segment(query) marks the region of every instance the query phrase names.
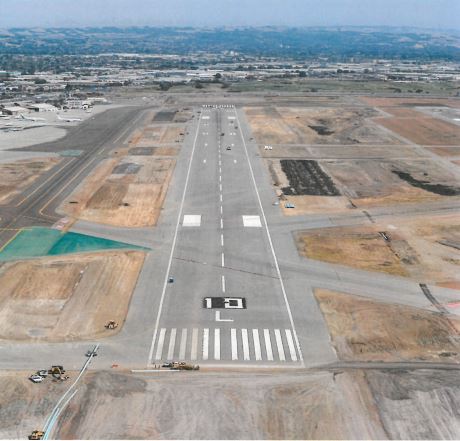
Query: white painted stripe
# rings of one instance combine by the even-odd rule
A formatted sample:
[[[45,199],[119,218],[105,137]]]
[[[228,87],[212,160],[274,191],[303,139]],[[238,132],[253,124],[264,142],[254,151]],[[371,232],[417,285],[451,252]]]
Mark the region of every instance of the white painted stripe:
[[[281,334],[279,329],[276,329],[274,330],[275,334],[275,338],[278,351],[278,353],[280,361],[285,361],[285,356],[284,349],[282,341]]]
[[[254,346],[255,355],[255,359],[258,361],[262,360],[261,348],[260,343],[259,337],[259,333],[258,329],[252,329]]]
[[[225,260],[224,253],[222,253],[221,258],[221,262],[223,268],[225,265]]]
[[[238,360],[238,354],[237,335],[237,331],[235,328],[231,328],[231,346],[232,360]]]
[[[219,176],[219,180],[221,183],[222,179],[222,177],[220,174]]]
[[[219,160],[219,166],[221,166],[221,160]],[[219,156],[220,156],[220,155],[219,154]]]
[[[186,348],[187,338],[187,329],[185,328],[182,329],[181,338],[179,352],[179,358],[181,361],[185,359]]]
[[[243,359],[246,360],[250,360],[249,348],[248,333],[247,329],[242,329],[241,332],[242,336],[243,352]]]
[[[223,220],[221,217],[220,222],[220,228],[223,229]]]
[[[273,355],[271,342],[269,330],[268,329],[264,329],[264,337],[266,352],[268,361],[273,361]]]
[[[197,227],[201,226],[201,215],[184,215],[183,222],[183,226],[186,227]]]
[[[261,223],[260,216],[256,215],[243,215],[242,218],[244,227],[253,227],[260,228],[262,227]]]
[[[220,202],[223,202],[223,197],[221,193],[220,196]]]
[[[221,278],[222,284],[222,290],[224,294],[226,290],[226,286],[225,277],[226,276],[222,275],[222,280]]]
[[[219,328],[215,328],[214,333],[214,359],[216,360],[220,360],[220,330]]]
[[[204,360],[208,360],[209,350],[209,330],[210,329],[207,328],[203,329],[203,333],[202,352],[202,359]]]
[[[235,109],[235,114],[244,149],[246,158],[249,168],[255,192],[258,202],[266,232],[273,258],[281,289],[285,303],[297,349],[302,366],[304,365],[303,357],[300,346],[290,306],[279,266],[278,261],[271,237],[264,209],[261,200],[256,181],[248,150],[239,119],[237,111]]]
[[[177,332],[176,328],[172,328],[170,335],[168,351],[167,358],[168,361],[172,361],[174,358],[174,352],[176,336],[176,332]]]
[[[158,333],[159,322],[161,317],[164,300],[168,284],[168,280],[171,268],[173,256],[177,240],[178,232],[182,215],[187,190],[195,151],[201,122],[201,115],[200,115],[191,153],[190,160],[188,166],[183,192],[178,215],[177,217],[175,230],[168,261],[168,265],[165,274],[161,296],[157,314],[155,321],[155,325],[148,357],[147,364],[151,363],[153,355],[155,341]]]
[[[220,191],[221,193],[222,191],[222,184],[219,185]]]
[[[221,167],[219,167],[219,168],[219,172],[221,175],[222,171]]]
[[[197,328],[193,328],[192,333],[191,352],[191,360],[197,360],[198,340],[198,330]]]
[[[291,331],[290,329],[286,329],[285,332],[288,345],[290,353],[291,360],[293,361],[297,361],[297,357],[294,343]]]
[[[235,165],[237,162],[237,160],[235,158],[234,161]]]
[[[157,360],[161,360],[163,349],[164,342],[166,330],[165,328],[161,328],[157,344],[157,349],[155,359]]]
[[[221,216],[223,213],[223,207],[221,204],[220,209]]]
[[[206,159],[205,160],[204,158],[203,163],[206,164]]]
[[[224,237],[222,233],[221,235],[221,245],[223,248],[224,244]]]

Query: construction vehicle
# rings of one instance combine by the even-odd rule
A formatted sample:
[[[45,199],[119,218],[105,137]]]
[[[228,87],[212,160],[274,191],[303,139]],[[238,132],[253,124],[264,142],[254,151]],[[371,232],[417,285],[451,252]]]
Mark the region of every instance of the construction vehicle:
[[[116,329],[118,327],[118,323],[113,320],[110,320],[105,326],[106,329]]]
[[[42,431],[34,430],[28,437],[29,440],[41,440],[43,438],[44,434],[44,432]]]
[[[199,365],[195,365],[189,364],[185,362],[169,362],[171,363],[166,363],[162,365],[162,367],[169,368],[173,370],[199,370]]]
[[[63,381],[68,379],[70,377],[62,375],[65,373],[65,369],[61,366],[57,365],[58,366],[52,366],[48,371],[48,373],[52,375],[56,380],[60,380]]]

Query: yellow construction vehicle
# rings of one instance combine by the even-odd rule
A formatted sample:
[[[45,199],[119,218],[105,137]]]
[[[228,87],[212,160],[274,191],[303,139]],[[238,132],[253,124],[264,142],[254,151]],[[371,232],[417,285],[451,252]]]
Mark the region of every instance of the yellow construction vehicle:
[[[166,363],[162,365],[162,367],[169,368],[172,370],[199,370],[199,365],[195,365],[189,364],[185,362],[169,362],[171,363]]]
[[[57,366],[52,366],[48,371],[48,373],[54,377],[55,379],[65,381],[63,380],[67,380],[70,377],[62,375],[65,373],[65,368],[64,370],[63,366],[55,365]]]
[[[44,434],[44,432],[42,431],[34,430],[28,437],[29,440],[41,440],[43,438]]]
[[[118,327],[118,323],[113,320],[110,320],[105,326],[106,329],[116,329]]]

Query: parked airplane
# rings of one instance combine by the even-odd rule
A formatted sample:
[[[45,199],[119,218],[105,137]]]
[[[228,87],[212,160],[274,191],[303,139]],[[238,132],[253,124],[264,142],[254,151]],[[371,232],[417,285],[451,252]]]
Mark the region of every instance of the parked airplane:
[[[80,118],[61,118],[58,114],[57,117],[59,121],[70,122],[78,122],[83,120]]]
[[[21,119],[34,122],[42,121],[46,121],[46,119],[44,118],[31,117],[27,117],[22,114],[19,114],[19,117],[16,118]]]

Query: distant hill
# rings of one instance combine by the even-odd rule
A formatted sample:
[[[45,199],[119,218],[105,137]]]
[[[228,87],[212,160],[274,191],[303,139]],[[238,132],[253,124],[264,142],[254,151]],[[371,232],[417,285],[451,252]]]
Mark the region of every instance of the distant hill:
[[[103,53],[167,54],[188,55],[199,52],[220,53],[233,51],[242,55],[297,59],[311,59],[325,57],[332,61],[373,59],[378,58],[436,60],[460,61],[460,34],[456,32],[441,32],[426,30],[379,28],[358,28],[352,27],[330,28],[285,28],[275,27],[253,28],[174,28],[130,27],[126,28],[104,27],[100,28],[9,29],[0,31],[0,54],[47,55],[95,55]]]

